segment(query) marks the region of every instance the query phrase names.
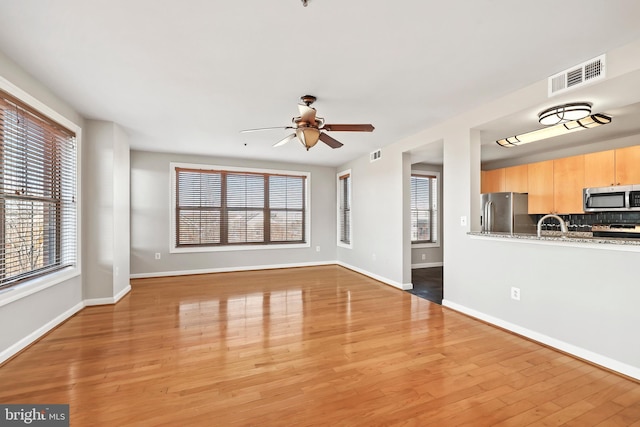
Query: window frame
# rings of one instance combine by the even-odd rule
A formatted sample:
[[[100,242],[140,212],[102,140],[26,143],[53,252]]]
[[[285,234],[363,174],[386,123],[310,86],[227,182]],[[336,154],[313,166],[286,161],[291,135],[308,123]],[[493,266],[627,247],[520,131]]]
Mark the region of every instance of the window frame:
[[[342,248],[353,249],[353,225],[352,220],[353,216],[352,209],[353,179],[353,177],[351,169],[347,169],[336,174],[336,213],[337,217],[336,228],[336,238],[337,246]],[[342,225],[343,213],[341,207],[342,186],[345,185],[340,181],[346,176],[349,178],[347,183],[348,187],[348,202],[349,208],[348,212],[349,242],[347,243],[342,240],[341,225]]]
[[[429,248],[433,248],[440,247],[442,238],[441,229],[441,185],[440,172],[428,170],[411,170],[411,176],[418,175],[436,177],[436,191],[437,197],[436,220],[437,227],[436,232],[436,241],[432,242],[416,241],[418,242],[411,241],[411,245],[412,249]],[[409,190],[411,193],[411,183],[409,183]],[[411,216],[411,207],[409,215]]]
[[[254,168],[231,166],[177,162],[170,162],[169,168],[171,188],[170,207],[170,234],[169,253],[184,253],[217,252],[252,250],[289,249],[309,248],[311,244],[311,209],[310,196],[311,176],[310,172]],[[304,201],[305,205],[303,222],[306,241],[298,243],[243,243],[227,245],[205,245],[177,246],[177,225],[176,220],[177,208],[177,184],[176,169],[189,169],[211,171],[219,171],[256,174],[301,176],[305,176]]]
[[[73,172],[75,181],[75,224],[72,224],[75,236],[75,252],[73,256],[75,264],[44,272],[40,274],[25,278],[0,289],[0,307],[51,287],[62,283],[81,275],[82,238],[80,225],[82,221],[81,211],[82,201],[81,171],[82,167],[81,163],[82,131],[81,127],[55,110],[21,89],[17,86],[0,76],[0,89],[18,101],[26,105],[32,111],[63,127],[75,134],[75,168]]]

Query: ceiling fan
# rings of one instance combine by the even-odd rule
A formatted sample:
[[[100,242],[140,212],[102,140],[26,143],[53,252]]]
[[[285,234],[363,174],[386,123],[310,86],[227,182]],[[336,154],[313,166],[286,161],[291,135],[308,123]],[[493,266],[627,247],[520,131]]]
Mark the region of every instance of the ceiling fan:
[[[242,130],[241,133],[278,129],[291,129],[295,131],[273,145],[276,147],[281,146],[297,137],[304,147],[308,150],[317,144],[318,140],[323,142],[332,148],[340,148],[343,144],[332,137],[325,133],[325,131],[373,132],[374,126],[370,124],[326,124],[324,119],[316,116],[316,109],[310,106],[316,101],[316,97],[311,95],[305,95],[301,97],[302,104],[298,104],[300,116],[292,118],[292,126],[251,129]]]

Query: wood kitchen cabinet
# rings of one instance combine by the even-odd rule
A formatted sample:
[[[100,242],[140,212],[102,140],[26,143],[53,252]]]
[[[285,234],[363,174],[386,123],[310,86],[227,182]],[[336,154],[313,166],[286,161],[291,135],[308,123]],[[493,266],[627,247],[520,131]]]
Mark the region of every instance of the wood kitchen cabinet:
[[[546,161],[481,172],[481,193],[508,191],[528,193],[529,214],[544,214],[548,213],[571,214],[583,212],[583,188],[588,187],[604,187],[614,185],[640,184],[640,145]]]
[[[554,211],[554,160],[546,161],[528,164],[528,208],[529,214],[535,214],[550,213]]]
[[[528,164],[523,165],[510,167],[505,168],[505,191],[510,192],[528,193]]]
[[[584,182],[584,155],[570,157],[528,164],[528,209],[530,214],[558,213],[562,214],[583,213],[582,193]]]
[[[554,213],[565,214],[583,213],[583,200],[582,196],[585,179],[584,155],[580,155],[553,160],[553,183]]]
[[[505,168],[490,170],[481,172],[481,193],[486,193],[501,192],[505,191]]]
[[[640,146],[633,146],[615,150],[615,185],[621,185],[640,184]]]
[[[608,150],[606,151],[584,154],[584,174],[585,178],[584,183],[584,187],[602,187],[614,185],[616,184],[616,159],[615,150]]]
[[[584,187],[602,187],[616,185],[640,184],[640,146],[633,146],[624,148],[593,153],[585,154],[585,178]]]

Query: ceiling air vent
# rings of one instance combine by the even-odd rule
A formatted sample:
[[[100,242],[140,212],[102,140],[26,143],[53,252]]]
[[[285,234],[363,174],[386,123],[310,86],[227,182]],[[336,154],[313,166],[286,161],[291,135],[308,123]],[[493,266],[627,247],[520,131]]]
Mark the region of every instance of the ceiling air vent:
[[[378,149],[370,153],[370,162],[373,162],[377,160],[381,157],[381,149]]]
[[[603,79],[605,76],[605,55],[600,56],[590,60],[552,76],[548,80],[548,96],[550,97],[587,84]]]

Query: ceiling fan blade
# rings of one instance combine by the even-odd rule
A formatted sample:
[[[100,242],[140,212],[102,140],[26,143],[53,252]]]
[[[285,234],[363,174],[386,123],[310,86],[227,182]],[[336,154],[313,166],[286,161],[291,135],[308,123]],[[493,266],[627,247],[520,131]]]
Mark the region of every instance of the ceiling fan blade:
[[[284,126],[286,127],[280,126],[278,127],[273,127],[261,128],[249,129],[241,130],[240,133],[245,133],[261,131],[269,130],[284,129],[293,129],[293,127],[289,126]]]
[[[291,140],[296,137],[296,134],[294,133],[287,136],[273,145],[273,147],[277,147],[281,146],[285,144]]]
[[[329,131],[342,131],[363,132],[371,132],[375,129],[373,125],[369,124],[325,124],[322,129]]]
[[[320,133],[319,139],[332,148],[339,148],[344,145],[338,141],[327,134],[325,133]]]
[[[301,121],[303,121],[308,123],[312,125],[315,125],[316,117],[316,111],[315,109],[305,105],[298,104],[298,105],[300,116]]]

